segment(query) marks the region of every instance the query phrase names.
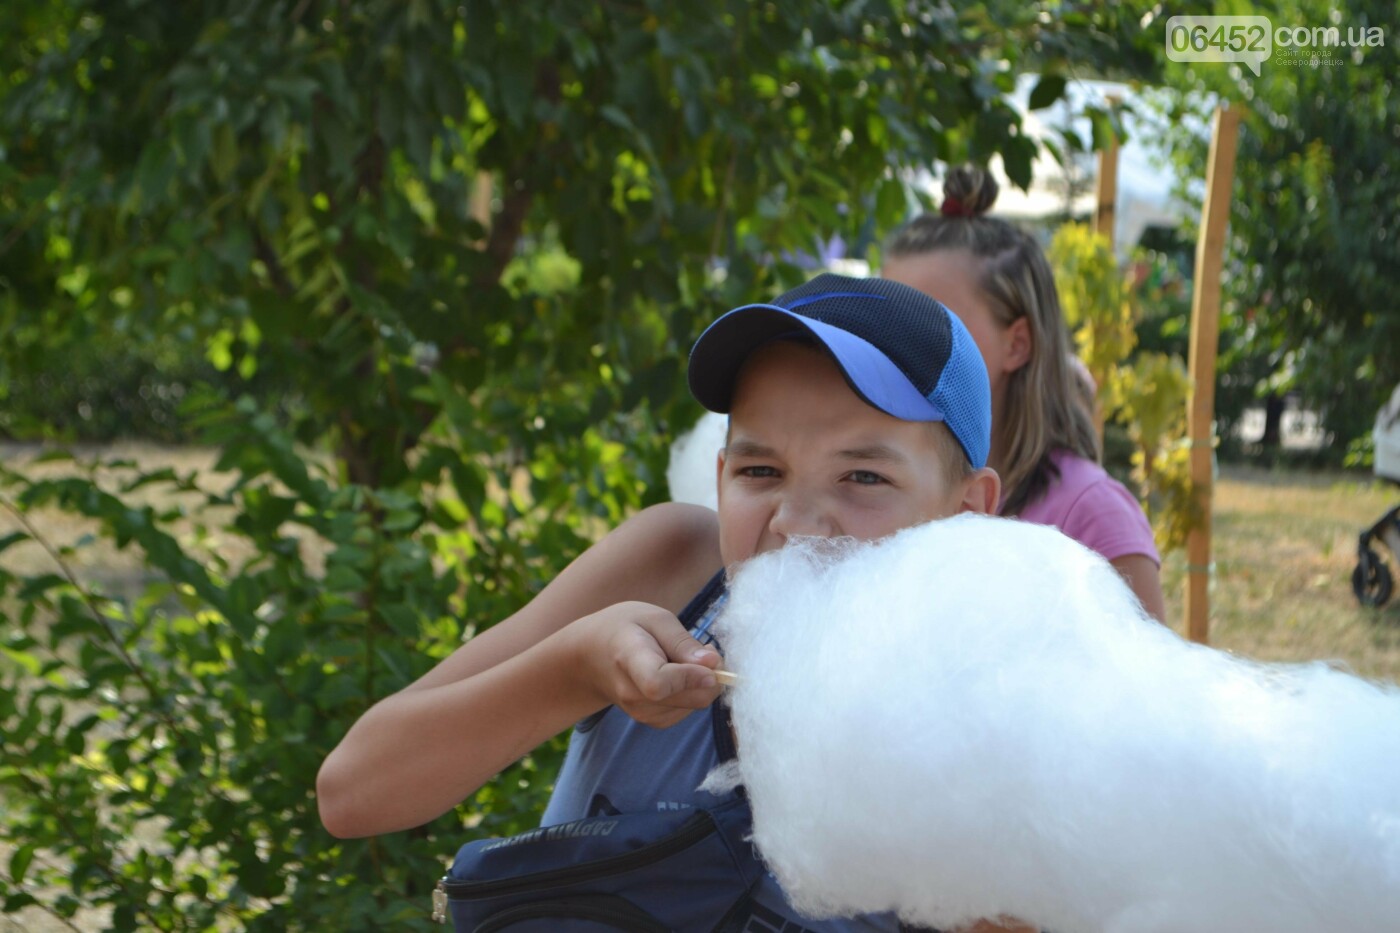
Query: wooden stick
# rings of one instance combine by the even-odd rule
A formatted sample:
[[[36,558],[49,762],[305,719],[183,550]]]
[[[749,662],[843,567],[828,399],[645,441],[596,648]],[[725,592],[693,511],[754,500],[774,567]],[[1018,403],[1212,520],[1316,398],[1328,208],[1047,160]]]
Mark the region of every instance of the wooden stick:
[[[1199,511],[1199,520],[1187,537],[1187,587],[1185,597],[1186,634],[1191,641],[1206,644],[1209,636],[1209,594],[1214,455],[1214,402],[1219,323],[1220,283],[1233,180],[1240,109],[1221,106],[1215,113],[1209,152],[1207,187],[1198,239],[1193,292],[1189,368],[1191,383],[1187,414],[1190,443],[1190,474],[1194,499]]]
[[[730,687],[738,685],[739,680],[739,676],[733,672],[721,669],[713,671],[716,679],[721,685]]]
[[[1093,227],[1095,232],[1107,238],[1110,249],[1115,250],[1116,224],[1116,204],[1118,188],[1119,142],[1115,133],[1106,147],[1098,153],[1096,185],[1096,205]],[[1103,405],[1096,398],[1092,415],[1097,436],[1101,460],[1104,446],[1106,421]],[[1110,95],[1106,98],[1111,109],[1121,102],[1117,96]]]
[[[1106,236],[1111,247],[1115,246],[1116,204],[1118,186],[1119,144],[1116,133],[1106,147],[1098,153],[1096,188],[1096,207],[1093,226],[1095,231]],[[1121,101],[1115,96],[1110,96],[1106,99],[1110,107],[1114,107]]]

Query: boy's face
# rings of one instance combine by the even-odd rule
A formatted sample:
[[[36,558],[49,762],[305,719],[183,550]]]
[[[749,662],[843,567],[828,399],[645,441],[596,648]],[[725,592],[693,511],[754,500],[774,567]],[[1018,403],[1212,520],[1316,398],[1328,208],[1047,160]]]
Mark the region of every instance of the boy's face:
[[[933,432],[943,428],[897,419],[867,404],[854,393],[829,355],[815,347],[779,340],[757,350],[738,376],[731,408],[728,444],[720,454],[718,484],[721,550],[726,566],[783,546],[789,536],[851,537],[871,541],[907,527],[967,510],[987,511],[995,500],[995,475],[983,469],[968,479],[952,479],[943,466]],[[989,475],[993,490],[989,502],[985,493]]]

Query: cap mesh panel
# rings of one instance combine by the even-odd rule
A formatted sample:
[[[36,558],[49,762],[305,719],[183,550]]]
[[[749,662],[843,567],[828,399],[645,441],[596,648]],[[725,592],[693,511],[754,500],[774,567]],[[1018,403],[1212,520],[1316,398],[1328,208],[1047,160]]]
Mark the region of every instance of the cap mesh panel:
[[[780,297],[774,304],[802,315],[841,328],[874,344],[894,362],[922,395],[929,397],[939,382],[952,349],[952,333],[942,305],[930,298],[916,303],[909,301],[908,286],[880,279],[854,280],[823,274]],[[871,314],[871,302],[880,302],[886,306],[879,313]]]

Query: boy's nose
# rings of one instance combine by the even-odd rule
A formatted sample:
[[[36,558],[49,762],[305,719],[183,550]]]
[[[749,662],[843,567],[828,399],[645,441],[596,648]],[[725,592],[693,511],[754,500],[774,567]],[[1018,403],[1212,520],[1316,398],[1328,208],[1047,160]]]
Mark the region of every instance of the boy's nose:
[[[785,539],[797,536],[811,536],[828,537],[838,533],[826,510],[822,509],[819,503],[808,497],[791,496],[783,499],[776,508],[770,521],[770,530]]]

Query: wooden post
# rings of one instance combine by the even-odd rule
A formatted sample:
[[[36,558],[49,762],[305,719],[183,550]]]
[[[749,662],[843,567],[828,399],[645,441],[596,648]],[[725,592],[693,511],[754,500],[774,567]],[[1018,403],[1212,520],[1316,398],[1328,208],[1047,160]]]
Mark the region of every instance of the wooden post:
[[[1096,205],[1093,226],[1094,232],[1107,238],[1110,251],[1115,249],[1116,200],[1118,184],[1119,145],[1116,132],[1105,148],[1099,152],[1097,158]],[[1106,420],[1102,404],[1096,397],[1092,414],[1101,459],[1104,448]],[[1119,104],[1119,98],[1110,95],[1106,100],[1111,108]]]
[[[1116,202],[1118,182],[1119,145],[1115,134],[1107,146],[1097,154],[1096,207],[1093,227],[1095,231],[1107,237],[1111,248],[1115,247]],[[1119,98],[1111,96],[1106,99],[1110,107],[1117,106]]]
[[[1211,568],[1211,532],[1214,456],[1214,402],[1218,340],[1221,272],[1225,237],[1229,218],[1239,118],[1239,109],[1222,106],[1215,113],[1208,159],[1207,186],[1197,244],[1192,306],[1189,364],[1191,387],[1188,394],[1187,411],[1190,445],[1190,472],[1194,499],[1199,511],[1199,521],[1189,534],[1187,544],[1187,588],[1185,596],[1186,634],[1190,640],[1205,644],[1209,636],[1209,584]]]

